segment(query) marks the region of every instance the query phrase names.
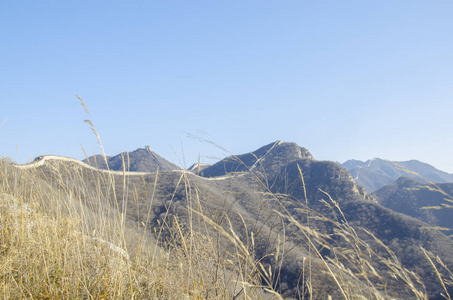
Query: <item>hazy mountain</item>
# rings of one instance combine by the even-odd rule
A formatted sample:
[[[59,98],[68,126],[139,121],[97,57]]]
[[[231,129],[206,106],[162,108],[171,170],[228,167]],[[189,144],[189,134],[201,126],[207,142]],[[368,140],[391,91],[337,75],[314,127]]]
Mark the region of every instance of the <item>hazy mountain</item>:
[[[164,236],[172,221],[176,220],[186,228],[192,228],[202,220],[209,219],[207,225],[200,226],[200,231],[213,237],[224,255],[238,252],[237,246],[230,241],[240,239],[245,244],[240,248],[250,252],[265,265],[265,270],[272,270],[271,275],[272,284],[286,297],[302,298],[306,296],[307,284],[305,275],[308,259],[312,268],[310,272],[311,286],[315,292],[314,298],[327,299],[329,295],[334,299],[342,299],[342,293],[331,274],[344,285],[356,289],[358,293],[376,293],[402,299],[414,298],[413,294],[405,283],[406,279],[396,276],[386,262],[394,257],[387,251],[393,251],[400,264],[419,275],[429,295],[433,297],[442,292],[442,287],[420,247],[432,252],[442,258],[446,266],[453,267],[453,242],[437,230],[427,229],[425,223],[381,206],[356,183],[348,171],[334,162],[315,160],[308,150],[295,144],[277,141],[249,153],[229,157],[201,171],[201,177],[189,171],[169,171],[160,167],[164,162],[155,154],[150,155],[149,150],[141,149],[129,153],[131,170],[148,171],[150,167],[140,169],[135,161],[147,161],[158,165],[162,171],[136,176],[131,172],[125,181],[121,172],[111,173],[116,185],[109,180],[96,180],[106,174],[96,170],[77,172],[85,177],[80,180],[70,172],[85,167],[66,161],[42,160],[39,166],[43,171],[35,173],[54,184],[63,183],[65,190],[73,188],[77,199],[83,199],[86,192],[79,189],[84,184],[92,184],[107,190],[113,186],[116,193],[108,193],[111,209],[124,213],[129,222],[155,229],[167,224],[159,235]],[[108,160],[111,167],[122,171],[116,155]],[[226,238],[219,234],[220,227],[226,232],[234,232],[234,237]],[[380,276],[365,275],[363,267],[370,271],[379,270]],[[367,266],[359,263],[368,256],[374,257]],[[58,168],[54,164],[74,164],[70,167]],[[414,281],[414,285],[422,289],[421,284]],[[371,292],[370,283],[377,289]],[[125,194],[125,189],[135,192]],[[381,239],[382,245],[375,238]],[[95,190],[94,186],[87,191]]]
[[[403,176],[415,178],[420,178],[420,176],[430,181],[438,183],[447,182],[453,182],[453,175],[439,170],[428,164],[415,160],[394,162],[377,158],[375,158],[365,162],[357,160],[348,160],[341,165],[348,170],[358,184],[364,187],[367,192],[371,193],[386,185],[391,184],[396,181],[399,177]]]
[[[208,167],[212,166],[212,164],[206,164],[198,163],[194,163],[186,170],[193,172],[197,174],[201,171]]]
[[[145,172],[153,172],[157,170],[179,170],[179,167],[163,158],[154,152],[147,146],[144,148],[139,148],[131,152],[124,152],[115,156],[107,157],[108,167],[112,170],[123,171],[123,161],[125,162],[126,170],[130,171]],[[107,169],[105,162],[105,160],[102,155],[95,155],[97,156],[92,156],[88,159],[83,160],[83,162],[88,163],[101,169]]]
[[[452,207],[453,203],[453,183],[428,184],[412,178],[404,177],[400,177],[395,183],[385,186],[373,193],[373,194],[380,204],[394,211],[416,218],[433,226],[438,227],[449,228],[450,230],[445,232],[448,234],[453,234],[453,212]]]

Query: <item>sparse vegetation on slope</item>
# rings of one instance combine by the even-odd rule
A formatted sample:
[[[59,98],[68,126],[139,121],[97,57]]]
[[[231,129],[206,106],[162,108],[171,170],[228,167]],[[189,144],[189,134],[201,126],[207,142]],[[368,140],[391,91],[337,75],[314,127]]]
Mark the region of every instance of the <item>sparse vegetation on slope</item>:
[[[453,183],[438,183],[440,184],[422,182],[412,178],[400,177],[395,183],[386,186],[373,193],[373,196],[384,206],[395,211],[418,219],[428,224],[432,227],[443,231],[443,232],[453,238],[453,221],[452,217],[453,201]]]
[[[388,246],[373,234],[347,222],[338,203],[324,193],[324,204],[334,215],[317,212],[310,208],[312,200],[302,203],[289,194],[272,191],[262,179],[260,172],[229,179],[207,180],[214,185],[209,189],[206,180],[188,172],[166,172],[147,175],[112,175],[65,161],[48,161],[40,167],[21,170],[9,162],[2,160],[1,205],[2,222],[1,226],[2,266],[1,280],[4,297],[56,298],[73,297],[113,298],[212,299],[305,298],[324,299],[330,296],[334,299],[384,299],[388,297],[426,299],[427,295],[423,287],[423,281],[413,272],[406,269]],[[429,256],[447,287],[449,280],[445,275],[446,265],[442,266],[435,256]],[[261,197],[261,207],[247,207],[243,201],[250,201],[254,197]],[[288,168],[288,186],[291,193],[295,192],[292,171]],[[254,182],[259,186],[250,192],[247,181]],[[314,196],[312,186],[304,185],[310,197]],[[303,178],[302,169],[298,169],[299,181]]]
[[[257,286],[255,278],[249,276],[246,270],[239,270],[217,254],[216,246],[209,237],[192,231],[183,230],[175,219],[168,228],[171,235],[160,247],[148,229],[137,223],[129,221],[111,205],[109,197],[115,195],[115,188],[105,189],[106,185],[115,184],[111,176],[86,170],[66,164],[54,164],[52,170],[52,180],[47,182],[41,178],[50,176],[45,169],[32,169],[20,170],[4,158],[0,163],[0,290],[4,299],[25,298],[39,299],[52,298],[112,298],[184,299],[188,297],[192,299],[229,299],[243,293],[253,298],[261,298],[258,290],[248,292],[250,286]]]
[[[355,183],[347,171],[333,163],[315,161],[308,151],[294,144],[275,142],[247,156],[226,158],[227,167],[208,166],[209,177],[201,177],[189,171],[177,170],[150,172],[129,172],[130,161],[127,154],[121,156],[122,168],[118,171],[100,170],[68,158],[44,157],[27,166],[17,166],[8,159],[0,160],[0,286],[3,298],[125,298],[158,299],[376,299],[423,299],[439,297],[443,294],[448,299],[453,277],[449,269],[453,264],[451,249],[453,242],[437,231],[425,228],[416,220],[396,214],[380,206]]]

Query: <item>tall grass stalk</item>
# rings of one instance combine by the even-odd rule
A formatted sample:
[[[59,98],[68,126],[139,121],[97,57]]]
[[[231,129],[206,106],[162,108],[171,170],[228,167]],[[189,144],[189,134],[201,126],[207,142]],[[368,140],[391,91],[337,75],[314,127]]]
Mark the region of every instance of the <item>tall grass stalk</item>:
[[[271,205],[258,213],[265,215],[263,223],[277,220],[266,234],[254,229],[242,213],[234,210],[234,204],[220,208],[219,218],[214,217],[198,183],[205,179],[187,171],[175,172],[156,171],[150,179],[129,173],[130,159],[128,155],[122,157],[123,167],[120,173],[111,172],[100,138],[92,121],[87,120],[101,148],[107,170],[102,171],[66,161],[46,161],[44,166],[33,168],[20,168],[9,159],[0,159],[0,290],[4,299],[24,298],[39,299],[47,298],[110,299],[282,299],[286,297],[313,299],[326,287],[323,279],[331,282],[327,299],[388,299],[394,296],[388,288],[392,285],[406,288],[415,299],[428,299],[421,280],[415,273],[404,268],[390,248],[369,231],[350,225],[339,205],[327,192],[321,200],[336,218],[326,216],[310,208],[302,167],[297,166],[305,197],[296,201],[286,194],[273,191],[267,175],[247,167],[247,173],[258,186],[257,192]],[[297,248],[305,254],[297,278],[297,291],[292,295],[283,295],[282,285],[283,267],[291,260],[292,250]],[[449,299],[447,286],[453,278],[443,278],[438,268],[448,269],[442,261],[423,249],[426,257],[436,271]],[[160,199],[163,179],[171,175],[176,179],[169,199]],[[268,233],[268,239],[275,247],[257,257],[257,241]],[[180,216],[171,211],[182,189],[184,197],[184,213]],[[166,209],[153,224],[155,202],[165,203]],[[332,232],[324,232],[315,226],[321,223],[332,228]],[[81,98],[77,96],[88,115],[89,111]]]

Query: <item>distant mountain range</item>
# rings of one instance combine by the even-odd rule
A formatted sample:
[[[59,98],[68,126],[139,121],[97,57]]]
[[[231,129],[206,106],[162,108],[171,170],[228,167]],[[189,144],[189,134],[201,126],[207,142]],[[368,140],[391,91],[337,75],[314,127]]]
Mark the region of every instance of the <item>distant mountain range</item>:
[[[355,181],[361,186],[363,186],[368,193],[371,193],[387,185],[394,183],[399,177],[404,176],[437,183],[453,182],[453,175],[439,170],[428,164],[416,160],[402,161],[395,162],[378,158],[374,158],[365,162],[357,160],[348,160],[341,165],[350,172]]]

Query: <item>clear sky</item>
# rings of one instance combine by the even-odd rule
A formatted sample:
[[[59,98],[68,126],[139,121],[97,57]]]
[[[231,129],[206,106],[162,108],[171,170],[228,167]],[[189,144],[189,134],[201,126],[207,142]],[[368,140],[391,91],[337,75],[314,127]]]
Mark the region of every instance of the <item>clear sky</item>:
[[[221,158],[229,153],[201,140],[211,141],[235,154],[245,153],[276,140],[294,142],[305,147],[319,160],[344,161],[351,158],[363,160],[375,157],[397,160],[419,159],[445,171],[453,172],[453,1],[337,1],[255,1],[191,1],[187,0],[135,1],[14,1],[0,0],[0,154],[24,164],[40,154],[54,154],[83,159],[82,145],[89,154],[101,152],[88,124],[83,122],[87,116],[75,95],[80,95],[87,105],[108,156],[148,145],[157,153],[175,163],[188,166],[197,161],[212,162],[211,157]]]

